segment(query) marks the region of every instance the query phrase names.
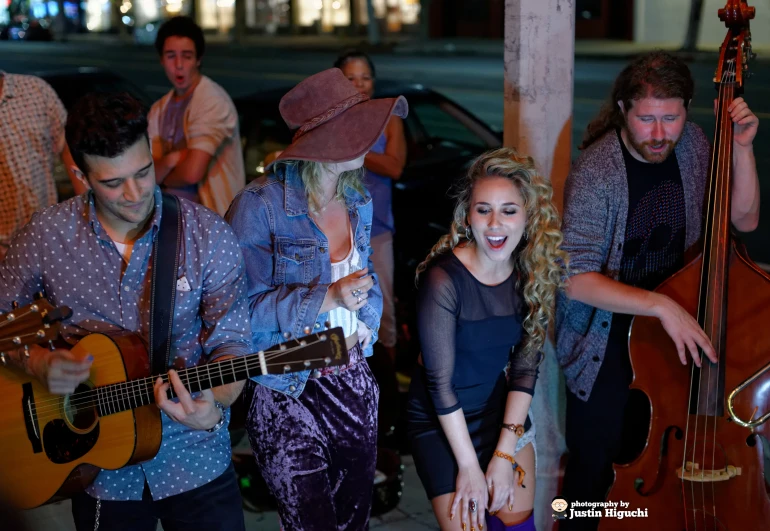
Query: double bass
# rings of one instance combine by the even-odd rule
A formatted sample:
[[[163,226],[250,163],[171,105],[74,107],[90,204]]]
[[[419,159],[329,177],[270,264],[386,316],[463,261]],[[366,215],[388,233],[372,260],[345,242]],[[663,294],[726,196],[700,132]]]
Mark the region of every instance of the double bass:
[[[599,531],[655,529],[659,531],[749,531],[770,529],[770,486],[765,482],[763,445],[758,435],[770,439],[770,329],[770,276],[755,264],[731,234],[730,221],[731,203],[733,124],[727,107],[743,91],[751,52],[749,23],[756,11],[743,0],[730,0],[718,14],[729,30],[722,44],[714,81],[718,92],[716,127],[707,193],[702,253],[654,290],[669,296],[695,317],[710,339],[719,359],[713,364],[701,353],[702,367],[681,364],[675,345],[656,318],[639,316],[633,319],[629,339],[629,352],[634,375],[631,387],[645,392],[651,404],[651,418],[646,444],[641,454],[628,465],[614,465],[615,480],[606,500],[618,505],[602,508]],[[629,511],[620,520],[613,511]]]

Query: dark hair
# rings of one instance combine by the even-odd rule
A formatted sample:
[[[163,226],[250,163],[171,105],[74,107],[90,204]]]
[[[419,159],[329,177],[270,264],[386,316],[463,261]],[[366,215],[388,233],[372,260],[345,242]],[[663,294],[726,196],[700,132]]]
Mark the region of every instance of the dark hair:
[[[158,54],[162,56],[165,42],[169,37],[186,37],[192,40],[196,49],[196,58],[201,59],[205,52],[205,41],[203,32],[200,26],[194,22],[194,20],[186,16],[176,16],[163,23],[158,31],[155,42],[155,47]]]
[[[625,117],[617,103],[622,100],[626,113],[631,109],[634,101],[649,97],[660,99],[682,98],[686,109],[693,96],[694,90],[694,82],[689,68],[682,60],[666,52],[654,51],[637,57],[617,76],[609,98],[603,105],[598,115],[587,127],[580,149],[585,149],[608,131],[625,126]]]
[[[342,69],[350,60],[364,60],[369,66],[372,78],[376,78],[375,68],[373,62],[367,54],[357,49],[352,49],[344,52],[338,57],[333,66],[336,68]]]
[[[87,175],[89,170],[85,160],[85,155],[114,158],[120,155],[142,138],[148,141],[146,112],[142,104],[128,93],[101,93],[95,92],[86,95],[77,102],[68,114],[65,130],[65,138],[75,163],[82,172]]]

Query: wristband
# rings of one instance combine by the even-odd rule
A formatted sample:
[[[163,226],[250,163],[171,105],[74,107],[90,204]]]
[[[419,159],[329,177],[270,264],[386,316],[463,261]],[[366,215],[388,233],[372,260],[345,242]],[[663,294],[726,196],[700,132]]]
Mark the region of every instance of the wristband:
[[[217,432],[224,425],[226,420],[225,411],[225,407],[219,402],[215,400],[214,404],[216,408],[220,411],[220,418],[218,422],[212,427],[206,430],[207,432],[212,433]]]

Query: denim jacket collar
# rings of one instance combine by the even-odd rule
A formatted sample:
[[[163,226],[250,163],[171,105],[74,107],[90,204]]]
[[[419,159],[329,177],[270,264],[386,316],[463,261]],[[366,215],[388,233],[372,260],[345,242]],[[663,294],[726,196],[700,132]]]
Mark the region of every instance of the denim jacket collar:
[[[285,182],[285,209],[288,216],[295,216],[302,215],[308,213],[308,204],[307,197],[296,165],[279,164],[273,169],[275,177]],[[345,188],[345,201],[348,208],[357,208],[371,201],[371,198],[367,197],[349,186]]]

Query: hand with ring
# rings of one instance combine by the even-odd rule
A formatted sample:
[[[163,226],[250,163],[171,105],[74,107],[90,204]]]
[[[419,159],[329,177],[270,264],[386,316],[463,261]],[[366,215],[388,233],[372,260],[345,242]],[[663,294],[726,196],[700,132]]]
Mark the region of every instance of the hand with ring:
[[[449,515],[452,520],[460,510],[461,528],[465,531],[483,531],[484,527],[485,511],[487,507],[489,497],[484,474],[478,464],[472,466],[460,467],[456,480],[455,491]]]
[[[356,311],[365,305],[368,298],[368,293],[375,283],[372,275],[368,273],[368,268],[364,268],[340,279],[330,285],[321,308],[321,313],[329,311],[339,307],[345,308],[350,311]]]

